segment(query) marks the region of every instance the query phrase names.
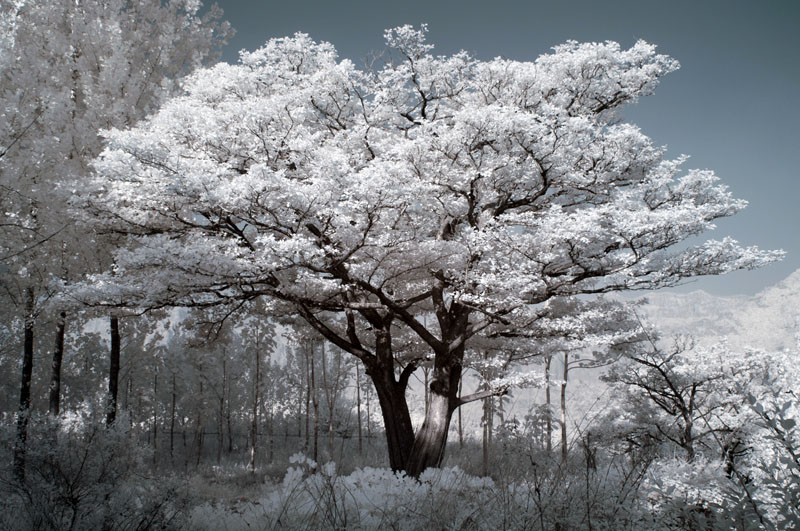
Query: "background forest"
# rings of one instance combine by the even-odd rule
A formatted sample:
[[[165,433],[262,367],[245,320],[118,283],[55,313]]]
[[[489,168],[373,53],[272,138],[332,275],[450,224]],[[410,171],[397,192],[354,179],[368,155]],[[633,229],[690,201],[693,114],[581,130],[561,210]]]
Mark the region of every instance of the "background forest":
[[[702,235],[745,207],[709,170],[685,169],[686,157],[672,158],[621,114],[680,65],[648,43],[566,43],[533,61],[479,60],[465,52],[436,56],[425,26],[387,29],[385,50],[364,68],[338,56],[332,45],[298,33],[241,53],[237,65],[215,62],[233,32],[220,11],[191,0],[0,2],[0,415],[0,528],[17,529],[793,529],[800,527],[800,461],[797,274],[752,299],[654,293],[648,303],[637,294],[675,286],[695,277],[758,268],[784,256],[727,239],[703,241]]]

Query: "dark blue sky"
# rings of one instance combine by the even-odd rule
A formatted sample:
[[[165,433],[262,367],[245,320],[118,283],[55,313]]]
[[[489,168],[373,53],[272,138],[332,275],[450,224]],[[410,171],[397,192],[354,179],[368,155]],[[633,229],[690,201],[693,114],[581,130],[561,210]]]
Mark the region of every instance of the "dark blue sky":
[[[738,197],[750,201],[750,206],[739,215],[721,221],[709,237],[720,238],[728,234],[743,243],[787,250],[786,260],[758,271],[739,272],[721,277],[697,280],[683,289],[703,289],[716,294],[752,294],[800,269],[800,181],[797,162],[800,157],[800,0],[663,1],[518,1],[492,0],[374,2],[360,1],[286,1],[282,2],[222,0],[218,3],[237,33],[224,52],[223,60],[235,62],[239,49],[256,49],[268,39],[301,31],[334,44],[341,55],[362,64],[364,57],[383,48],[383,29],[404,24],[428,23],[430,41],[442,55],[464,49],[482,60],[498,56],[530,61],[565,40],[592,41],[614,40],[627,47],[640,38],[658,45],[660,51],[678,59],[683,67],[666,78],[656,92],[625,112],[626,119],[636,124],[659,145],[668,145],[670,156],[691,155],[686,167],[713,169]]]

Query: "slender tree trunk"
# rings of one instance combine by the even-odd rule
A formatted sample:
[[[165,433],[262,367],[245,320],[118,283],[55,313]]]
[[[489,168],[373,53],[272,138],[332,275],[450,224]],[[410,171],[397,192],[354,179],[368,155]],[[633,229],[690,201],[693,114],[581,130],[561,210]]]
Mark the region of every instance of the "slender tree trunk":
[[[489,405],[488,398],[483,400],[482,439],[482,470],[483,476],[489,476],[489,437],[488,414]]]
[[[371,405],[370,392],[368,387],[366,390],[365,402],[366,410],[366,420],[367,436],[368,442],[371,438]]]
[[[331,391],[328,380],[327,359],[325,345],[325,341],[320,341],[321,359],[321,370],[323,392],[324,392],[329,415],[328,422],[329,447],[328,450],[329,452],[328,459],[333,461],[333,424],[331,406]]]
[[[176,413],[176,399],[177,395],[176,390],[176,376],[173,371],[172,378],[172,394],[170,418],[170,433],[169,437],[170,443],[170,459],[172,460],[174,457],[174,433]]]
[[[493,442],[494,413],[495,413],[495,397],[487,397],[488,405],[488,442],[490,453]]]
[[[546,387],[545,391],[546,403],[546,449],[548,454],[552,452],[552,416],[550,372],[552,357],[550,354],[545,357],[545,381]]]
[[[311,378],[310,382],[312,394],[311,398],[314,412],[313,431],[313,455],[312,459],[316,462],[318,462],[318,451],[319,429],[319,403],[315,379],[315,365],[313,357],[313,343],[312,346],[312,356],[310,361],[311,367]]]
[[[304,386],[298,385],[299,393],[298,391],[297,411],[296,415],[297,425],[297,432],[298,444],[302,440],[303,408]],[[287,424],[288,427],[288,421]]]
[[[220,465],[221,461],[222,451],[224,443],[224,410],[225,388],[226,383],[225,379],[224,362],[223,363],[223,386],[222,391],[218,398],[218,403],[219,407],[218,412],[217,441],[217,465]]]
[[[334,457],[335,435],[334,424],[335,407],[338,396],[341,368],[341,353],[337,356],[335,377],[332,382],[330,381],[326,358],[325,344],[323,340],[322,345],[322,367],[323,387],[328,408],[328,425],[329,445],[328,443],[329,459],[332,461]]]
[[[569,365],[568,352],[564,353],[563,379],[561,386],[560,400],[561,412],[561,457],[563,462],[565,462],[567,458],[567,429],[566,406],[566,393]]]
[[[110,356],[107,411],[107,425],[112,425],[116,417],[118,389],[118,382],[120,366],[120,338],[118,317],[114,316],[110,316],[110,329],[111,339]]]
[[[229,384],[227,389],[226,410],[226,416],[228,435],[228,448],[227,450],[229,455],[231,454],[233,449],[232,438],[232,422],[230,390],[230,386]]]
[[[200,380],[199,387],[199,402],[197,410],[197,416],[195,437],[196,445],[196,461],[195,465],[198,469],[201,462],[204,440],[203,410],[204,408],[204,393],[203,382]]]
[[[153,413],[153,462],[156,463],[157,461],[157,456],[158,442],[157,440],[158,434],[158,373],[157,370],[154,374]]]
[[[463,448],[464,444],[463,431],[463,424],[462,413],[461,408],[458,408],[458,427],[459,447]],[[462,389],[463,379],[460,378],[458,388],[458,396],[460,400],[462,393]]]
[[[429,387],[430,367],[423,367],[424,389],[424,413],[427,417],[429,406],[430,399],[429,392]]]
[[[54,416],[58,416],[60,411],[61,371],[64,347],[66,312],[61,312],[57,322],[56,337],[51,367],[51,380],[49,390],[49,413]]]
[[[693,436],[693,422],[691,418],[685,418],[684,417],[685,426],[683,430],[683,434],[681,438],[683,447],[686,453],[687,459],[688,462],[692,462],[695,458],[695,454]]]
[[[134,420],[133,411],[130,402],[130,396],[132,389],[132,375],[129,371],[127,381],[125,399],[125,407],[128,415],[130,432],[129,430],[130,437],[134,437],[134,432],[133,428],[134,426]]]
[[[255,471],[255,464],[257,447],[258,425],[258,406],[260,398],[260,352],[258,348],[256,348],[255,363],[255,377],[253,393],[253,402],[251,420],[251,433],[250,456],[249,468],[253,474]]]
[[[305,363],[306,381],[305,404],[305,450],[308,451],[310,447],[310,433],[311,403],[311,391],[312,387],[311,378],[311,361],[313,361],[313,352],[309,354],[306,344],[303,348]]]
[[[358,453],[361,454],[363,449],[362,434],[362,427],[361,396],[361,392],[360,373],[359,366],[357,363],[356,368],[356,380],[357,402],[357,416],[358,438]]]
[[[27,438],[27,427],[30,414],[32,370],[34,345],[34,289],[30,287],[25,290],[25,311],[23,357],[19,406],[17,420],[16,439],[14,449],[14,476],[21,483],[25,478],[25,465]]]
[[[273,463],[274,439],[274,408],[275,407],[271,406],[269,411],[268,436],[268,463]]]

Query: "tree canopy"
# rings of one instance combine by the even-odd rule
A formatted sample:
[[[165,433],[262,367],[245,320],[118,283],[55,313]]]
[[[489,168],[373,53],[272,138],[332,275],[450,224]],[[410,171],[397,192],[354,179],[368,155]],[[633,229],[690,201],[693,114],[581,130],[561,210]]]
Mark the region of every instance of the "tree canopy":
[[[569,319],[563,308],[593,312],[591,298],[566,303],[564,298],[675,285],[686,278],[760,266],[781,256],[723,238],[692,245],[686,242],[744,207],[709,170],[682,170],[685,157],[671,159],[636,127],[621,120],[620,108],[652,93],[661,78],[679,65],[642,40],[626,51],[615,43],[566,43],[534,61],[478,60],[463,51],[451,56],[435,56],[421,29],[406,26],[386,31],[389,59],[369,69],[357,69],[351,61],[338,59],[332,44],[315,42],[303,34],[272,40],[254,52],[242,52],[239,63],[201,69],[188,78],[181,94],[136,127],[107,131],[108,147],[94,163],[95,173],[74,203],[97,230],[128,233],[128,244],[115,253],[115,271],[93,277],[72,295],[101,304],[152,307],[168,305],[213,306],[266,297],[280,310],[298,313],[331,342],[361,359],[376,386],[383,410],[393,467],[419,474],[425,467],[440,464],[451,413],[465,401],[456,396],[465,353],[478,339],[585,335],[591,319]],[[413,434],[404,397],[405,385],[420,359],[396,356],[398,334],[406,334],[433,359],[432,404],[422,428]]]

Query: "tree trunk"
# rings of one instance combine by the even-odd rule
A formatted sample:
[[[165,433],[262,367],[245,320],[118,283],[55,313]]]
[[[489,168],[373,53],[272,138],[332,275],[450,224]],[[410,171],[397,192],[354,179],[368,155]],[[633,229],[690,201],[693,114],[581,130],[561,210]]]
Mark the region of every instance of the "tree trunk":
[[[334,425],[335,408],[338,396],[338,392],[341,373],[341,353],[338,353],[336,360],[336,370],[335,377],[332,382],[328,373],[328,369],[326,357],[325,343],[323,341],[321,349],[323,388],[325,393],[326,403],[328,410],[329,460],[333,461],[334,457],[335,435]]]
[[[320,343],[321,347],[321,364],[322,373],[321,371],[323,392],[324,392],[329,415],[328,420],[329,444],[328,452],[329,451],[328,459],[333,461],[333,449],[334,445],[333,436],[333,413],[331,405],[332,401],[332,390],[329,385],[328,376],[328,371],[326,355],[325,342],[323,341]]]
[[[57,323],[56,338],[53,354],[51,369],[51,380],[49,390],[49,413],[54,416],[58,416],[60,409],[60,403],[61,371],[64,346],[66,312],[61,312]]]
[[[154,374],[154,378],[153,411],[153,462],[156,463],[157,459],[157,455],[158,443],[157,439],[158,433],[158,408],[157,410],[158,402],[158,373],[157,370]],[[113,419],[110,421],[113,422]]]
[[[174,456],[174,436],[176,401],[176,376],[173,371],[172,378],[172,399],[171,403],[170,424],[170,434],[169,438],[170,442],[170,459],[172,460]]]
[[[269,464],[272,464],[274,455],[274,406],[271,406],[269,411],[268,424],[268,455],[267,460]]]
[[[545,383],[546,387],[545,391],[546,403],[546,450],[549,455],[552,451],[552,411],[550,375],[552,356],[548,354],[545,358]]]
[[[305,363],[306,382],[305,397],[305,451],[308,451],[310,447],[310,438],[311,398],[311,391],[312,387],[311,378],[311,363],[313,360],[313,353],[309,353],[307,348],[303,347]]]
[[[130,404],[130,397],[132,389],[132,375],[129,371],[127,381],[125,399],[125,408],[128,416],[129,422],[129,436],[132,437],[134,436],[134,417],[132,408]]]
[[[116,417],[118,389],[118,382],[120,366],[120,339],[118,318],[115,316],[110,316],[110,332],[111,336],[110,357],[108,393],[107,416],[107,425],[112,425]]]
[[[462,412],[460,408],[458,408],[458,427],[459,447],[463,448],[464,444],[463,431],[463,423]],[[463,380],[459,380],[458,391],[459,400],[462,394],[462,388]]]
[[[231,454],[233,449],[232,438],[232,419],[230,389],[231,385],[228,385],[227,393],[226,408],[226,418],[228,434],[228,447],[227,451],[229,455]]]
[[[25,478],[25,464],[27,437],[27,427],[30,413],[32,369],[34,344],[34,289],[30,287],[25,290],[25,311],[23,361],[21,379],[19,407],[17,419],[16,439],[14,447],[14,476],[21,483]]]
[[[221,392],[218,398],[218,403],[219,407],[218,412],[217,441],[217,465],[220,465],[224,440],[224,412],[225,390],[226,384],[225,363],[223,359],[223,383]]]
[[[427,415],[428,411],[430,398],[429,395],[429,385],[430,367],[423,367],[423,376],[424,382],[423,380],[424,390],[424,414]]]
[[[358,438],[358,453],[361,454],[363,449],[362,434],[362,427],[361,394],[360,371],[358,365],[356,365],[356,379],[357,401],[357,416]]]
[[[393,471],[402,471],[407,470],[407,464],[414,441],[414,432],[405,396],[405,391],[395,379],[393,371],[376,369],[377,374],[373,374],[368,367],[367,373],[372,379],[374,384],[382,414],[387,442],[390,466]]]
[[[452,353],[444,360],[440,360],[438,355],[436,362],[439,366],[434,367],[430,388],[428,413],[421,427],[416,435],[407,464],[406,471],[411,477],[417,477],[426,469],[430,467],[439,467],[443,460],[451,418],[453,413],[458,406],[457,390],[461,374],[461,364],[450,361],[456,356]]]
[[[367,436],[368,442],[371,438],[371,401],[370,396],[371,394],[368,387],[365,392],[366,420]]]
[[[312,355],[310,359],[311,375],[310,383],[311,389],[311,398],[313,406],[314,415],[313,428],[313,461],[318,462],[319,423],[319,402],[315,379],[315,365],[313,357],[313,344],[311,345],[312,351]]]
[[[562,462],[566,462],[567,456],[567,430],[566,407],[566,393],[568,373],[569,364],[568,353],[564,352],[563,369],[563,379],[561,384],[560,395],[561,417],[561,456]]]
[[[691,418],[685,418],[684,419],[685,424],[681,438],[682,445],[686,453],[687,461],[690,462],[694,461],[695,457],[694,443],[693,438],[693,423]]]
[[[482,436],[482,472],[484,476],[488,476],[489,472],[489,437],[488,414],[488,399],[484,399],[483,402]]]
[[[258,411],[260,384],[260,353],[257,347],[255,358],[255,377],[253,393],[253,401],[251,421],[251,433],[250,456],[249,468],[253,474],[255,471],[255,461],[257,445],[258,425]]]
[[[203,409],[204,404],[203,399],[204,393],[202,380],[199,384],[199,402],[197,410],[197,417],[195,437],[196,443],[196,461],[195,465],[198,469],[201,461],[204,438]]]
[[[374,360],[366,364],[366,373],[371,379],[377,394],[384,423],[390,466],[393,471],[403,471],[407,470],[414,442],[414,432],[405,395],[407,379],[398,381],[395,376],[394,363],[391,340],[391,321],[387,320],[380,329],[375,331],[375,337],[376,343]]]

